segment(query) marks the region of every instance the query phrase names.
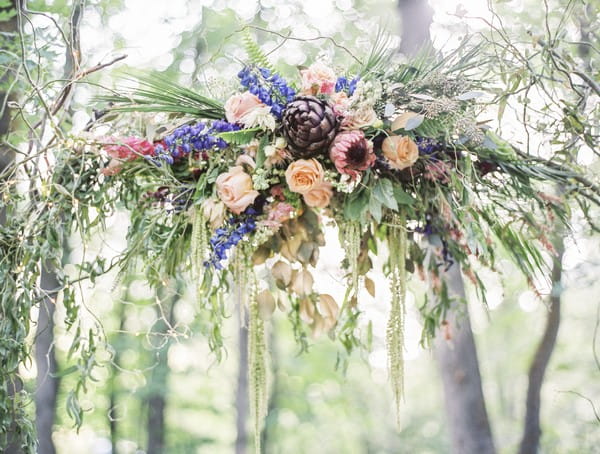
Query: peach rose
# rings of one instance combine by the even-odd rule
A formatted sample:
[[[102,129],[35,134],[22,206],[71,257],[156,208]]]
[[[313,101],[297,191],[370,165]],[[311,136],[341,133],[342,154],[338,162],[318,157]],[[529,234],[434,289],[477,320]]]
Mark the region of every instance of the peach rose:
[[[321,94],[330,94],[334,92],[337,78],[333,70],[326,65],[320,62],[315,62],[308,69],[301,70],[302,86],[303,92],[314,95]]]
[[[230,167],[228,172],[219,175],[216,181],[217,194],[223,202],[233,213],[238,214],[242,213],[256,198],[260,193],[253,189],[252,178],[246,174],[241,166]]]
[[[255,108],[261,108],[265,106],[258,97],[248,92],[245,92],[240,94],[236,94],[230,97],[226,102],[224,106],[227,121],[231,123],[239,123],[244,124],[246,118]]]
[[[297,193],[304,194],[321,185],[324,179],[324,170],[321,164],[315,159],[309,159],[307,160],[301,159],[291,163],[288,167],[285,173],[286,181],[290,190]]]
[[[402,170],[411,166],[417,161],[419,154],[418,146],[412,139],[406,136],[389,136],[382,142],[382,151],[390,166],[395,169]]]
[[[330,102],[332,105],[334,112],[338,115],[345,115],[349,107],[350,101],[346,92],[340,91],[342,92],[337,92],[333,93],[330,97]]]
[[[369,107],[350,112],[346,115],[342,122],[342,129],[351,130],[359,129],[364,127],[373,125],[378,119],[377,115],[373,108]]]
[[[323,182],[317,187],[302,195],[307,206],[315,208],[324,208],[328,206],[333,193],[331,184],[327,182]]]

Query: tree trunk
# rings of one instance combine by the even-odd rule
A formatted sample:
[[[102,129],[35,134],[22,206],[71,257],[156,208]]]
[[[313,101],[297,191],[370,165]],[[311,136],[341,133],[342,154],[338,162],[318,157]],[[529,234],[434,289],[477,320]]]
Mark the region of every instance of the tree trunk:
[[[9,147],[3,145],[3,140],[5,140],[13,127],[11,123],[11,113],[7,103],[15,99],[15,92],[2,90],[0,93],[0,176],[13,163],[15,156],[14,151]],[[0,31],[2,34],[0,37],[0,46],[8,48],[9,43],[17,40],[18,23],[15,15],[8,20],[4,21],[0,21]],[[19,434],[15,432],[14,425],[7,428],[0,428],[0,441],[6,433],[7,439],[7,445],[2,447],[4,454],[18,454],[22,452],[19,445],[20,439]],[[0,396],[4,399],[5,393],[11,399],[22,390],[22,383],[20,378],[16,373],[10,375],[10,380],[0,385],[5,388],[0,390]],[[9,87],[14,77],[13,71],[7,68],[0,78],[0,87]],[[7,13],[17,7],[17,0],[10,0],[8,6],[0,7],[0,13]],[[6,223],[6,214],[3,208],[0,211],[0,224]],[[11,408],[6,411],[12,412]]]
[[[446,340],[443,336],[438,336],[435,341],[435,354],[439,367],[444,389],[447,421],[450,428],[452,453],[461,454],[490,454],[495,452],[494,444],[485,404],[475,344],[469,318],[468,308],[464,305],[464,313],[456,307],[465,304],[459,301],[465,299],[465,290],[459,266],[456,264],[451,266],[444,276],[450,294],[458,299],[453,308],[449,311],[447,320],[451,331],[451,341]]]
[[[433,11],[426,0],[398,0],[398,6],[400,13],[402,24],[400,48],[400,52],[410,56],[417,54],[424,46],[430,45],[431,41],[430,34],[430,27],[433,17]]]
[[[114,354],[112,360],[110,369],[109,390],[109,406],[108,417],[111,446],[111,454],[118,454],[117,442],[118,438],[118,424],[119,414],[117,409],[118,405],[119,389],[118,391],[117,379],[119,374],[121,353],[124,347],[125,313],[126,304],[118,304],[118,317],[119,323],[118,330],[111,344],[114,349]]]
[[[248,337],[247,316],[245,311],[241,308],[239,318],[244,317],[244,323],[240,320],[238,348],[239,353],[238,362],[238,377],[235,401],[236,405],[236,429],[235,454],[246,454],[247,450],[248,435],[247,424],[249,404],[248,399]]]
[[[57,363],[54,351],[54,319],[56,290],[59,284],[54,274],[44,266],[41,277],[41,287],[47,294],[40,305],[35,341],[35,357],[37,369],[37,387],[35,392],[36,414],[36,426],[38,441],[38,454],[55,454],[56,452],[52,438],[52,431],[54,423],[59,380],[56,376],[57,368]]]
[[[169,332],[174,322],[174,310],[177,299],[176,291],[166,287],[159,290],[160,303],[169,310],[166,321],[164,315],[157,306],[157,314],[159,318],[155,326],[156,339],[161,345],[156,352],[156,362],[152,370],[147,401],[148,407],[147,432],[148,439],[147,446],[147,454],[165,454],[165,412],[167,404],[168,380],[169,373],[168,356],[171,340]]]
[[[452,452],[456,454],[486,454],[495,452],[492,434],[485,405],[474,338],[471,329],[468,311],[466,307],[463,313],[458,313],[456,308],[451,308],[447,315],[454,332],[451,345],[439,336],[435,342],[435,353],[443,382],[447,417],[452,441]],[[422,48],[431,44],[429,30],[433,16],[433,11],[425,0],[399,0],[398,5],[402,21],[402,27],[400,51],[409,56],[414,56]],[[450,290],[461,299],[465,297],[464,285],[460,269],[457,265],[453,265],[443,277]]]

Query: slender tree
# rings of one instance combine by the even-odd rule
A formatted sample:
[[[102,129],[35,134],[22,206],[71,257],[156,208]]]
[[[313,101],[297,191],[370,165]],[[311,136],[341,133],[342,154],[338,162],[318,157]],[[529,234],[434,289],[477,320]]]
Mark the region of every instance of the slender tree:
[[[519,454],[534,454],[538,452],[542,432],[541,425],[541,392],[544,379],[552,354],[556,346],[561,319],[561,304],[563,285],[563,258],[565,250],[565,233],[556,223],[552,243],[555,253],[553,260],[551,275],[551,282],[552,290],[549,300],[548,313],[542,337],[535,351],[529,369],[523,434],[519,447]],[[591,29],[592,21],[589,19],[595,15],[589,2],[578,16],[580,41],[577,47],[577,52],[583,64],[583,71],[590,73],[592,69],[590,58],[590,51],[593,47]],[[593,83],[588,83],[588,87],[579,92],[577,103],[579,114],[584,115],[588,100],[589,93],[595,89]],[[573,161],[576,155],[575,151],[571,150],[566,160]],[[562,196],[565,192],[564,188],[560,187],[556,189],[557,195]],[[577,138],[573,136],[573,141],[577,144]],[[595,94],[600,95],[600,91]]]
[[[42,264],[41,285],[44,296],[40,304],[34,349],[37,369],[37,388],[34,396],[36,408],[36,428],[38,440],[38,454],[55,454],[56,450],[52,438],[53,427],[55,419],[57,396],[59,388],[59,379],[57,378],[58,366],[54,350],[54,326],[55,300],[60,284],[56,277],[54,265],[48,261]],[[79,69],[80,55],[80,26],[84,9],[83,0],[78,0],[74,2],[69,21],[68,43],[65,49],[65,65],[63,71],[64,80],[74,80]],[[70,85],[66,85],[55,104],[68,110],[69,104],[67,98],[70,91]]]

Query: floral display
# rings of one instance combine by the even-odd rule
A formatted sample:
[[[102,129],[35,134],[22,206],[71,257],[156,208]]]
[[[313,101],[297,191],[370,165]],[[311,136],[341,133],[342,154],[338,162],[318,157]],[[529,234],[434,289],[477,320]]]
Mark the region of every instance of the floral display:
[[[82,205],[89,201],[104,217],[119,205],[131,211],[127,250],[117,259],[120,270],[142,269],[150,283],[158,288],[171,277],[191,270],[212,351],[223,346],[221,324],[233,307],[248,312],[250,389],[257,435],[267,408],[267,345],[265,330],[275,310],[288,316],[301,349],[305,350],[311,337],[326,335],[339,340],[347,353],[368,343],[358,328],[362,313],[359,295],[363,288],[390,312],[386,335],[389,361],[389,375],[397,405],[402,397],[405,301],[409,280],[424,281],[425,295],[417,297],[425,344],[441,329],[451,332],[445,315],[456,299],[449,291],[443,273],[457,265],[485,299],[485,287],[479,276],[480,269],[495,269],[499,251],[512,259],[530,281],[545,265],[544,254],[549,252],[548,229],[554,219],[566,219],[568,194],[585,199],[589,190],[575,170],[531,156],[504,140],[486,125],[489,118],[479,100],[487,88],[468,74],[476,64],[457,55],[393,64],[388,56],[373,56],[362,66],[343,71],[321,59],[289,75],[278,72],[257,49],[252,49],[252,59],[238,73],[238,88],[221,99],[212,99],[158,75],[140,76],[136,88],[116,90],[100,99],[111,102],[107,110],[126,119],[133,113],[152,119],[145,130],[130,123],[113,128],[108,135],[83,137],[56,166],[54,181]],[[327,228],[336,229],[346,257],[340,265],[346,277],[346,295],[339,299],[316,288],[313,276]],[[389,301],[380,298],[372,279],[373,271],[386,274],[392,293]],[[549,183],[578,188],[556,198]],[[385,258],[382,270],[374,258]]]

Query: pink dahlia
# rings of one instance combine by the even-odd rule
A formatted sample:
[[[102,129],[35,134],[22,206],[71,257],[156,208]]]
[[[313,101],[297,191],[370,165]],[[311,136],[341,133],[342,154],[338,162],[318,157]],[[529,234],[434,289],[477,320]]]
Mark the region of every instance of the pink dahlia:
[[[359,176],[359,172],[366,170],[374,164],[376,158],[373,149],[373,143],[366,139],[363,132],[359,130],[340,132],[336,136],[330,147],[330,158],[340,173],[350,175],[351,179],[355,179]]]
[[[154,145],[150,142],[144,139],[135,137],[128,137],[126,138],[117,139],[111,138],[111,140],[117,144],[105,145],[104,149],[111,158],[126,161],[130,161],[135,159],[142,155],[146,156],[147,155],[151,156],[154,155],[155,149]]]

